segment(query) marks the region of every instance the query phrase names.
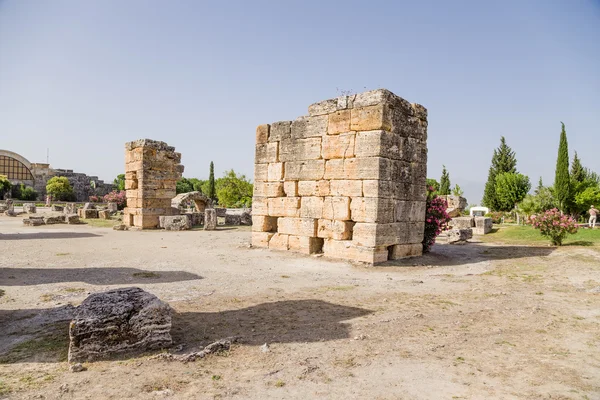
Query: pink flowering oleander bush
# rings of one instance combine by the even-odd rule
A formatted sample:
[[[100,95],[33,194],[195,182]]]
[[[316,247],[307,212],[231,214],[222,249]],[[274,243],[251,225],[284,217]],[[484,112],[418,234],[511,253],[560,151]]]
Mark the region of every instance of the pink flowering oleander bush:
[[[433,187],[429,185],[426,206],[425,227],[423,245],[423,252],[429,252],[435,242],[436,238],[441,232],[447,228],[447,224],[451,219],[446,212],[448,205],[445,199],[438,197]]]
[[[553,245],[560,246],[567,234],[576,234],[578,229],[575,219],[567,215],[562,215],[558,209],[554,208],[546,211],[542,214],[533,216],[530,218],[532,226],[537,229],[539,229],[542,235],[550,238]]]
[[[103,202],[113,202],[117,204],[117,206],[118,210],[122,210],[125,208],[126,204],[126,192],[124,191],[112,191],[104,196],[103,200],[105,201]]]

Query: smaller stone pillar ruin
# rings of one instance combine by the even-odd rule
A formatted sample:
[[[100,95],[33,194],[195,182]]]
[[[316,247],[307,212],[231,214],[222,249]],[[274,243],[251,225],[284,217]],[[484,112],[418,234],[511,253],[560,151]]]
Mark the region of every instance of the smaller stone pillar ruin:
[[[126,143],[125,162],[125,185],[127,201],[127,206],[124,210],[123,223],[128,227],[134,227],[142,229],[150,229],[159,227],[159,217],[172,215],[171,201],[176,195],[176,181],[181,178],[184,168],[180,163],[182,154],[176,152],[174,147],[168,145],[164,142],[147,139],[142,139]]]
[[[256,139],[253,209],[253,246],[296,251],[309,254],[322,252],[326,256],[374,264],[393,259],[421,255],[425,220],[427,145],[427,110],[419,104],[412,104],[384,89],[327,100],[309,106],[309,115],[294,120],[261,125],[257,128]]]

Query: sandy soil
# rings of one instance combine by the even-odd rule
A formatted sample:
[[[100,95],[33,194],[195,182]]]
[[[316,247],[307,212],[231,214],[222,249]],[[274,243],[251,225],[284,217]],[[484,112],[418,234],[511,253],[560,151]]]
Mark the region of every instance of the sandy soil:
[[[152,232],[121,232],[103,228],[60,225],[24,228],[18,219],[0,218],[0,398],[21,399],[226,399],[600,399],[600,253],[587,247],[524,247],[474,243],[461,246],[436,245],[432,253],[424,257],[373,268],[314,257],[249,248],[249,228],[222,228],[218,231]],[[148,355],[86,364],[87,372],[70,373],[66,362],[68,321],[73,310],[89,293],[136,285],[167,301],[174,309],[173,338],[187,353],[226,336],[240,337],[229,352],[188,363],[150,359]],[[260,349],[268,342],[269,352]]]

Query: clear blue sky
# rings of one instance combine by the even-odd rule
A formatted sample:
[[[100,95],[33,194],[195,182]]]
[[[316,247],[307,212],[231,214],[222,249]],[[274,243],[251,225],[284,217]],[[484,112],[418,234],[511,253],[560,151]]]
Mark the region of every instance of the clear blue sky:
[[[560,131],[560,120],[566,123],[571,155],[575,149],[586,166],[600,172],[600,1],[359,1],[81,1],[34,1],[0,0],[0,147],[17,152],[34,162],[45,162],[48,147],[53,168],[71,168],[109,181],[124,170],[124,142],[140,138],[164,140],[181,152],[186,177],[207,178],[209,162],[214,160],[217,176],[231,168],[252,177],[255,133],[258,124],[295,118],[306,113],[310,103],[337,96],[340,90],[360,91],[384,87],[410,101],[423,104],[429,111],[429,177],[440,178],[442,163],[448,168],[452,182],[464,187],[470,203],[479,203],[493,151],[503,134],[517,155],[519,171],[529,175],[534,185],[541,175],[546,183],[552,183]]]

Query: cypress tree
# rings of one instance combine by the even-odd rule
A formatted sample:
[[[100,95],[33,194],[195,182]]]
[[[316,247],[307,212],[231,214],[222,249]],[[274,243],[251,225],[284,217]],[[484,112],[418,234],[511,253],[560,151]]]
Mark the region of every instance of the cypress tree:
[[[516,164],[517,163],[514,151],[507,145],[504,137],[501,137],[501,145],[496,149],[494,151],[488,175],[488,179],[485,186],[482,204],[492,210],[498,210],[500,206],[496,193],[496,176],[502,173],[517,173]]]
[[[215,200],[216,196],[216,191],[214,173],[214,163],[211,161],[210,165],[209,180],[208,194],[207,194],[210,199]]]
[[[440,185],[439,194],[442,195],[449,195],[451,190],[450,187],[451,187],[450,178],[445,166],[444,164],[443,168],[442,175],[440,179]]]
[[[568,143],[564,123],[561,122],[562,126],[559,145],[555,176],[554,188],[555,190],[555,195],[558,202],[559,208],[562,212],[565,212],[568,204],[570,193],[569,159],[568,152]]]
[[[577,152],[575,152],[573,162],[571,166],[571,178],[573,182],[580,183],[584,181],[586,177],[585,171],[577,154]]]

